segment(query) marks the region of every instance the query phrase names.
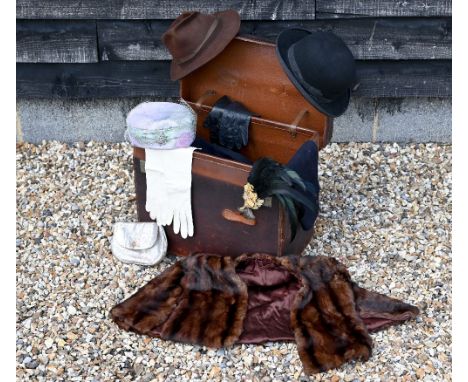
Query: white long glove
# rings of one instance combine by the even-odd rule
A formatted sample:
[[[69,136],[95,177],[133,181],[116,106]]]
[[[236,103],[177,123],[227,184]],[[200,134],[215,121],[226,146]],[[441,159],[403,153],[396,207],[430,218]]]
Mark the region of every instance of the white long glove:
[[[146,203],[145,208],[149,213],[150,217],[160,225],[162,214],[162,209],[167,198],[164,178],[165,174],[158,169],[163,167],[158,164],[157,151],[155,150],[145,149],[145,166],[147,190],[146,193]]]
[[[169,225],[173,222],[173,229],[176,234],[180,233],[182,237],[193,236],[194,230],[191,205],[191,169],[193,152],[196,148],[190,147],[170,150],[154,150],[146,149],[147,198],[146,210],[150,212],[150,216],[155,219],[159,225]]]

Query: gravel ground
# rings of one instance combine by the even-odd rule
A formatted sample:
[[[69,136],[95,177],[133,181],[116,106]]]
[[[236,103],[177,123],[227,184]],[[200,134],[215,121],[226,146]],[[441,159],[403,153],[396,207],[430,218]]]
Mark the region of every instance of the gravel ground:
[[[109,239],[114,221],[132,221],[136,219],[130,150],[127,144],[82,143],[70,146],[53,142],[36,146],[23,143],[17,151],[17,380],[64,381],[184,381],[190,380],[263,381],[315,380],[320,381],[451,381],[451,146],[431,144],[418,145],[331,144],[321,152],[321,215],[317,223],[317,233],[307,250],[310,255],[322,254],[335,257],[347,265],[353,278],[365,287],[402,299],[421,308],[422,313],[417,320],[373,335],[374,351],[369,362],[348,364],[339,369],[307,378],[303,373],[294,343],[269,343],[261,346],[245,345],[218,350],[152,339],[119,330],[107,316],[110,309],[175,261],[170,257],[154,268],[121,264],[110,253]]]

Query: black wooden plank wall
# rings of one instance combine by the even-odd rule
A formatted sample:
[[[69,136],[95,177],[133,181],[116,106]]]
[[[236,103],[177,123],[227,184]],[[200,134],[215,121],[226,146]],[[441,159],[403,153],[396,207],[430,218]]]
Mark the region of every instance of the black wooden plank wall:
[[[17,0],[17,97],[62,98],[156,96],[178,96],[178,85],[169,80],[169,55],[160,40],[161,35],[183,10],[198,10],[204,12],[214,12],[229,8],[238,9],[243,20],[240,33],[273,41],[281,30],[290,27],[299,27],[311,30],[331,30],[344,39],[357,59],[361,85],[355,96],[372,97],[451,97],[451,0],[408,0],[404,1],[384,0],[351,1],[345,0],[298,0],[292,1],[270,0],[260,2],[235,0],[224,1],[204,0],[191,1],[113,0]]]
[[[181,12],[195,10],[210,13],[232,8],[238,10],[242,18],[248,20],[261,20],[268,19],[272,20],[313,19],[315,15],[315,0],[290,0],[286,1],[270,0],[255,1],[229,0],[218,1],[212,0],[184,0],[180,1],[168,0],[80,0],[16,0],[17,18],[32,19],[175,19]],[[438,0],[430,0],[435,3]]]

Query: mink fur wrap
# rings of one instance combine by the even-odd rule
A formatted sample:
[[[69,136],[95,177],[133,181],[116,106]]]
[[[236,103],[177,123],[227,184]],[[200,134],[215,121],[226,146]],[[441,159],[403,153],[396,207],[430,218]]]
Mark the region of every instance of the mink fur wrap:
[[[263,254],[243,255],[237,258],[208,254],[199,254],[179,261],[151,281],[131,297],[114,307],[111,312],[112,318],[121,328],[161,339],[204,345],[210,347],[226,347],[238,343],[261,343],[267,341],[295,341],[305,372],[309,374],[335,368],[351,360],[366,360],[371,356],[372,341],[369,333],[415,317],[419,312],[416,307],[395,299],[361,288],[352,281],[346,268],[335,259],[322,256],[291,256],[279,257]]]

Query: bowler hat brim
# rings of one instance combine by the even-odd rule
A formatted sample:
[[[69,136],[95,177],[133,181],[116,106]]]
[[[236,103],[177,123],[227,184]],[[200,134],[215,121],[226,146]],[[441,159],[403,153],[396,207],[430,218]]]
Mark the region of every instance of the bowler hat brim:
[[[205,64],[221,53],[224,49],[234,38],[238,34],[240,27],[240,15],[234,10],[227,10],[212,14],[218,19],[218,24],[213,34],[207,42],[194,58],[187,62],[182,64],[177,64],[173,59],[170,69],[170,78],[173,80],[177,80],[182,78]]]
[[[336,98],[329,102],[325,102],[317,97],[311,94],[304,88],[291,68],[288,56],[288,50],[293,44],[312,33],[312,32],[302,29],[293,28],[285,30],[279,34],[276,44],[276,52],[283,69],[291,81],[303,96],[307,100],[321,112],[332,117],[337,117],[343,114],[346,110],[349,104],[351,91],[350,89],[343,95]],[[318,56],[322,52],[317,52]]]

